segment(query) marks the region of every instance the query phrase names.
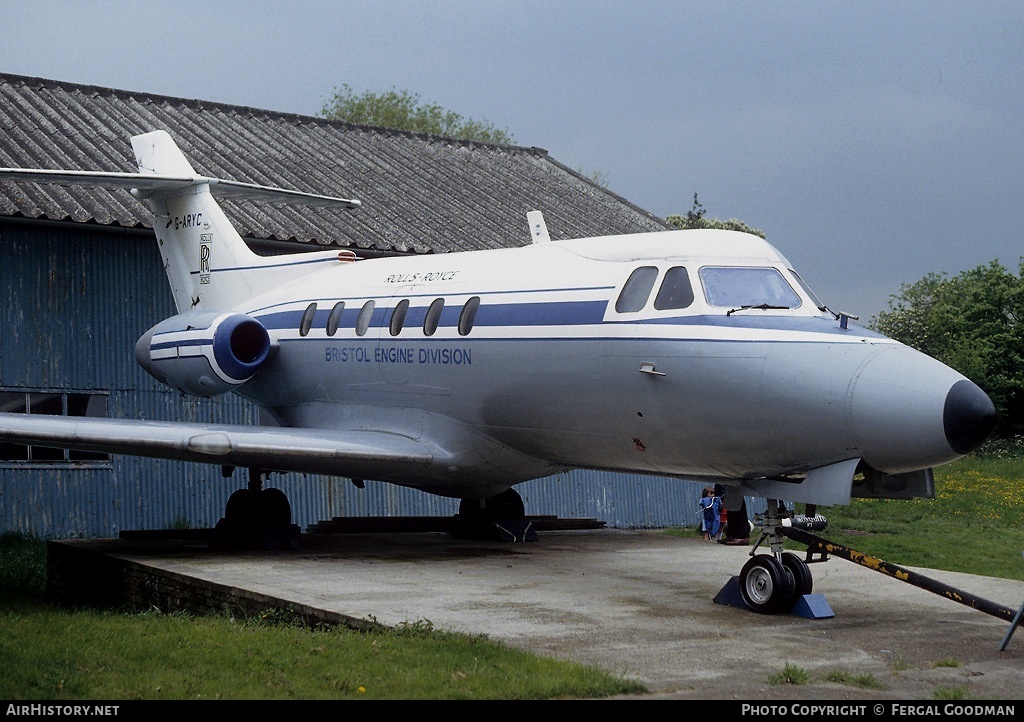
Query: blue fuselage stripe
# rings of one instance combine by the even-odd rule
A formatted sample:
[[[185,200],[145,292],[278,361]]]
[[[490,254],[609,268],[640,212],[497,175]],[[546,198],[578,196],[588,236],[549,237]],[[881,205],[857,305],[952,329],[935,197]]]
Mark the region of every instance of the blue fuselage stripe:
[[[683,326],[806,332],[847,336],[852,331],[862,336],[883,338],[880,334],[860,328],[844,330],[825,317],[791,316],[787,317],[775,316],[667,315],[651,318],[632,318],[616,317],[605,320],[609,302],[605,299],[514,303],[482,303],[475,317],[474,328],[519,328],[559,326],[568,328],[601,325],[632,326]],[[298,330],[305,308],[259,314],[255,317],[270,331]],[[423,326],[428,306],[423,302],[408,308],[403,328],[410,329]],[[354,304],[343,309],[336,335],[355,328],[362,307]],[[439,319],[438,328],[458,327],[463,305],[445,305]],[[374,309],[368,327],[376,328],[390,324],[393,307],[378,304]],[[312,329],[325,329],[331,310],[330,305],[315,311]]]
[[[153,342],[150,348],[155,351],[170,348],[192,347],[201,346],[212,346],[213,342],[211,338],[192,338],[166,342]]]

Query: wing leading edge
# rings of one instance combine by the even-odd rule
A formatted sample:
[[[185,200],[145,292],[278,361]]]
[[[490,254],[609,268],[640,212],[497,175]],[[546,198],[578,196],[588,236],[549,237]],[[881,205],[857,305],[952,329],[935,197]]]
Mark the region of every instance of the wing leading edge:
[[[441,461],[439,451],[408,437],[381,431],[348,431],[343,434],[319,430],[81,417],[61,417],[0,413],[0,437],[6,442],[244,467],[256,467],[268,470],[373,477],[370,471],[379,471],[382,462],[392,466],[397,475],[421,473],[425,467]]]

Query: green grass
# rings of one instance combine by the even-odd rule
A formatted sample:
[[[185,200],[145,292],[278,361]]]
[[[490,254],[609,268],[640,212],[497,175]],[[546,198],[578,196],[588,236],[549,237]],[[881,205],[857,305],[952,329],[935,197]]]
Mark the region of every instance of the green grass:
[[[271,613],[250,619],[58,608],[43,598],[46,574],[44,541],[10,533],[0,537],[0,654],[5,670],[0,677],[0,699],[34,700],[309,699],[591,699],[647,692],[643,685],[585,666],[531,655],[487,638],[443,632],[424,622],[386,631],[358,632],[340,628],[307,628]],[[994,453],[967,458],[936,471],[936,500],[855,500],[847,507],[818,508],[830,521],[822,536],[891,563],[1023,580],[1024,455]],[[799,684],[807,681],[804,670],[786,665],[772,683]],[[844,676],[830,680],[851,686],[875,687],[877,680]],[[964,689],[937,690],[936,699],[964,699]]]
[[[803,668],[793,664],[787,663],[782,670],[772,675],[768,679],[769,683],[775,685],[785,684],[796,685],[800,685],[807,684],[811,679],[811,675]]]
[[[872,674],[867,674],[855,675],[843,670],[832,670],[823,675],[822,679],[825,681],[863,689],[884,690],[888,688]]]
[[[594,698],[648,692],[642,684],[612,675],[598,668],[532,655],[481,636],[443,632],[424,621],[390,630],[366,632],[337,627],[309,628],[273,612],[248,618],[62,608],[45,600],[45,541],[9,533],[0,537],[0,655],[5,667],[0,679],[0,700],[158,700],[213,699],[249,700],[394,699],[532,700]]]
[[[888,688],[871,674],[854,675],[846,671],[837,669],[828,671],[820,677],[822,681],[862,689],[885,690]],[[767,680],[769,684],[778,685],[788,684],[793,685],[803,685],[812,682],[812,675],[802,667],[787,662],[782,670],[769,676]]]
[[[936,499],[890,500],[853,499],[847,506],[817,507],[816,512],[828,518],[827,530],[815,534],[857,551],[899,566],[928,568],[1024,581],[1024,465],[1024,451],[1015,454],[995,453],[968,457],[935,470]],[[697,536],[696,527],[671,528],[667,533],[683,536]],[[787,539],[784,547],[803,552],[807,547]],[[796,513],[805,513],[804,505],[797,504]]]
[[[969,457],[935,470],[936,498],[907,500],[854,500],[849,506],[820,507],[816,510],[828,519],[827,530],[819,534],[832,541],[897,565],[945,570],[1024,581],[1024,525],[1024,456],[985,455]]]
[[[339,629],[311,629],[289,624],[267,624],[217,617],[62,610],[39,607],[28,613],[23,608],[0,613],[0,658],[4,659],[5,673],[0,678],[0,698],[61,700],[82,699],[160,700],[207,699],[265,700],[276,699],[542,699],[604,696],[643,690],[596,669],[536,657],[480,637],[450,634],[427,628],[407,628],[378,634]]]

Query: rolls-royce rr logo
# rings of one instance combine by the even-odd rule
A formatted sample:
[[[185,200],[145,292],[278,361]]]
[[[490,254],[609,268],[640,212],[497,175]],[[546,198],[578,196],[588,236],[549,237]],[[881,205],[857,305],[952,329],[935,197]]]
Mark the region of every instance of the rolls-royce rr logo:
[[[213,238],[211,234],[201,234],[199,252],[199,276],[201,284],[209,284],[211,277],[210,257]]]

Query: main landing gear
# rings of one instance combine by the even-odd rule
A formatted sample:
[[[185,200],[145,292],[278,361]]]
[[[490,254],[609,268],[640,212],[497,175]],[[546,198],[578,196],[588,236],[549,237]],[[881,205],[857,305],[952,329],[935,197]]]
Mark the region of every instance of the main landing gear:
[[[531,542],[537,540],[537,535],[530,521],[526,518],[523,500],[517,491],[511,488],[501,494],[485,499],[477,499],[465,498],[461,500],[458,513],[454,517],[452,528],[452,535],[466,538],[520,542]]]
[[[754,550],[763,542],[767,541],[771,553],[753,554],[743,567],[738,578],[740,593],[745,604],[754,612],[765,614],[788,612],[802,596],[812,593],[813,581],[807,562],[797,554],[782,550],[784,537],[780,531],[782,527],[792,525],[794,520],[791,514],[774,499],[769,499],[766,514],[755,516],[755,524],[763,530]],[[824,517],[815,517],[809,520],[802,518],[799,524],[809,529],[824,528]]]
[[[221,546],[268,549],[297,548],[299,544],[299,526],[291,523],[290,504],[284,492],[276,488],[263,488],[263,478],[267,471],[257,468],[248,468],[249,480],[247,488],[234,491],[227,501],[224,517],[215,526],[215,543]],[[223,475],[230,476],[233,469],[226,468]]]

